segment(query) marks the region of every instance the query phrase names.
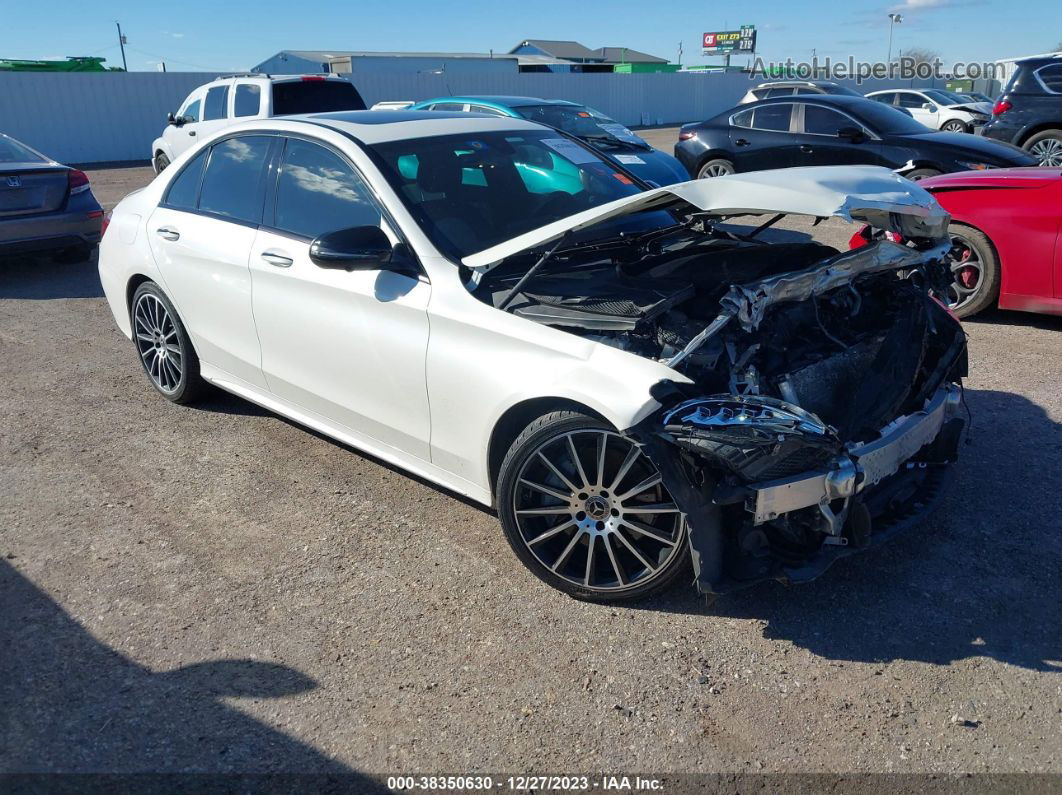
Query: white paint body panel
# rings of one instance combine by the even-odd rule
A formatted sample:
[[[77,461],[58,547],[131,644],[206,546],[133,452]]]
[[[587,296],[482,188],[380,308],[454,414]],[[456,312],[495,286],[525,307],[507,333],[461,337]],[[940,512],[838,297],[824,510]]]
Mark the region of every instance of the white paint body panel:
[[[405,237],[426,273],[418,280],[383,272],[322,270],[309,262],[307,241],[157,206],[168,184],[198,148],[187,151],[145,189],[121,201],[100,247],[99,269],[106,296],[120,330],[130,336],[128,297],[130,281],[146,277],[158,282],[172,299],[202,360],[202,376],[221,387],[338,440],[488,505],[492,500],[488,453],[492,433],[504,413],[526,400],[562,398],[587,406],[620,430],[631,427],[658,407],[648,390],[663,378],[688,383],[686,376],[654,361],[498,310],[471,296],[455,264],[436,250],[363,150],[340,132],[349,131],[365,142],[487,130],[541,129],[521,119],[467,118],[380,124],[335,123],[336,130],[296,119],[257,120],[225,129],[219,136],[243,130],[288,132],[316,138],[341,151],[362,174]],[[548,239],[577,224],[632,210],[632,205],[680,196],[692,202],[762,212],[792,211],[826,215],[848,212],[844,188],[875,188],[887,194],[861,195],[854,207],[872,202],[928,212],[920,188],[881,169],[803,169],[783,175],[766,172],[672,186],[573,217],[474,256],[488,263],[539,238]],[[278,269],[261,259],[262,252],[280,250],[293,259],[291,268]],[[180,246],[156,236],[162,224],[180,229]]]

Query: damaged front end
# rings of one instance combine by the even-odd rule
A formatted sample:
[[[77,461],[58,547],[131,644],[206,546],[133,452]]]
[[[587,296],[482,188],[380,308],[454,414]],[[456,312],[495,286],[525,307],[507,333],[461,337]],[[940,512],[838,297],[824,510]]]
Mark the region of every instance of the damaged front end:
[[[628,211],[666,209],[680,220],[674,227],[579,244],[569,236],[596,220],[581,215],[470,258],[466,265],[480,269],[475,295],[503,310],[668,365],[677,375],[650,390],[660,408],[624,432],[643,446],[687,522],[698,587],[705,593],[722,593],[766,579],[796,582],[813,578],[839,557],[879,542],[921,517],[935,501],[948,465],[955,460],[962,429],[961,380],[966,374],[966,338],[960,324],[939,299],[949,289],[947,214],[924,189],[880,168],[829,168],[766,172],[681,184],[625,200]],[[884,239],[845,253],[814,242],[768,243],[758,233],[789,212],[861,222],[903,238],[904,245]],[[749,234],[729,227],[736,216],[776,214]],[[524,247],[557,240],[544,254],[521,253]],[[614,218],[624,211],[618,204],[598,209],[597,216]]]
[[[698,391],[706,379],[697,373],[693,385],[662,381],[652,392],[663,407],[629,431],[656,464],[675,502],[686,514],[698,588],[705,593],[722,593],[766,579],[797,583],[814,578],[840,557],[883,541],[924,516],[939,495],[947,466],[955,460],[963,427],[960,380],[966,373],[965,333],[928,286],[942,279],[945,244],[923,240],[921,249],[884,242],[856,257],[841,254],[811,268],[729,288],[720,301],[722,312],[707,327],[713,334],[688,345],[668,362],[688,375],[699,358],[714,350],[716,375],[727,373],[727,391],[705,396]]]

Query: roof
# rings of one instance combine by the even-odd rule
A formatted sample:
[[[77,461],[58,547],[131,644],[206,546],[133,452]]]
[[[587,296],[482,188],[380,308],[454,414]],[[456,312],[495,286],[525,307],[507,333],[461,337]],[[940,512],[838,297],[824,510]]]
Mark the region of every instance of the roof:
[[[594,51],[605,61],[609,63],[668,63],[668,59],[658,57],[629,48],[623,47],[600,47]]]
[[[517,118],[453,112],[394,110],[366,110],[284,117],[276,121],[311,123],[326,126],[353,137],[366,144],[373,144],[435,136],[493,131],[526,130],[539,130],[548,129],[541,125]]]
[[[509,51],[511,53],[523,46],[533,46],[556,58],[567,59],[577,59],[600,60],[602,56],[596,52],[575,41],[569,40],[555,40],[525,39]]]
[[[282,50],[272,57],[283,55],[291,55],[313,61],[327,63],[336,58],[377,57],[400,58],[446,58],[469,59],[493,59],[518,60],[517,56],[506,53],[493,53],[451,52],[412,52],[382,51],[348,51],[336,50],[332,51],[312,50],[308,51],[292,50]]]
[[[1039,54],[1022,56],[996,60],[995,63],[1013,63],[1037,59],[1049,59],[1062,57],[1062,50],[1049,52]]]
[[[414,103],[419,106],[424,106],[437,103],[471,103],[495,106],[502,110],[531,106],[552,105],[560,105],[580,107],[579,104],[567,100],[551,99],[523,96],[487,95],[470,95],[441,96]]]

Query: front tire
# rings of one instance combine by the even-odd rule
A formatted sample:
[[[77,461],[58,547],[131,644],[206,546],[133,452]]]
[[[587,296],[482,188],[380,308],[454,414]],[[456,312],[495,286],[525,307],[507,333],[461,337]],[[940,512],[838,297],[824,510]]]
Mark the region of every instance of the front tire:
[[[996,304],[999,295],[1001,270],[998,256],[992,243],[984,233],[970,226],[953,222],[948,230],[953,244],[948,259],[954,281],[949,291],[949,306],[960,319],[970,317]]]
[[[1028,152],[1037,158],[1040,166],[1058,167],[1062,165],[1062,131],[1053,129],[1040,132],[1032,136],[1025,142],[1024,147]]]
[[[968,133],[971,131],[970,125],[960,120],[949,120],[942,125],[941,131]]]
[[[161,174],[170,164],[170,160],[162,151],[156,154],[154,161],[154,166],[156,174]]]
[[[591,601],[635,600],[661,591],[691,571],[685,519],[662,483],[656,467],[634,442],[599,419],[571,411],[559,411],[541,417],[526,428],[514,442],[502,464],[498,484],[498,511],[505,537],[520,560],[540,579],[553,587],[576,598]]]
[[[207,385],[200,375],[200,363],[186,331],[172,304],[156,283],[147,280],[136,289],[131,304],[130,316],[134,343],[144,370],[155,389],[169,401],[180,404],[187,404],[195,401],[207,391]]]
[[[922,168],[920,169],[916,169],[904,175],[906,178],[912,181],[919,181],[926,178],[938,176],[942,173],[938,170],[929,168]]]
[[[729,159],[717,158],[708,161],[702,165],[697,174],[697,179],[703,179],[733,174],[737,172],[734,165]]]

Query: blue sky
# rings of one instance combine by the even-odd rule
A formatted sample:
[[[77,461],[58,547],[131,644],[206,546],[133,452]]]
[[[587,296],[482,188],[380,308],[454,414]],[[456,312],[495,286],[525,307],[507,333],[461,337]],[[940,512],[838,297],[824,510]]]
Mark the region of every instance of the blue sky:
[[[812,55],[884,61],[888,47],[889,11],[902,12],[905,21],[895,28],[893,52],[912,47],[932,48],[947,62],[992,60],[1052,50],[1062,39],[1062,14],[1057,0],[856,0],[762,0],[756,3],[692,3],[687,0],[627,0],[556,2],[397,0],[390,2],[293,2],[278,0],[177,0],[167,3],[56,0],[32,3],[19,0],[0,0],[4,35],[0,37],[0,58],[47,58],[74,55],[103,55],[110,65],[121,65],[114,20],[120,21],[129,43],[126,50],[130,70],[153,70],[163,58],[171,71],[245,70],[281,49],[484,51],[506,52],[524,38],[575,39],[590,47],[626,46],[675,60],[682,41],[685,63],[713,62],[700,54],[700,36],[704,31],[734,29],[745,23],[757,25],[760,54],[766,59],[810,59]]]

